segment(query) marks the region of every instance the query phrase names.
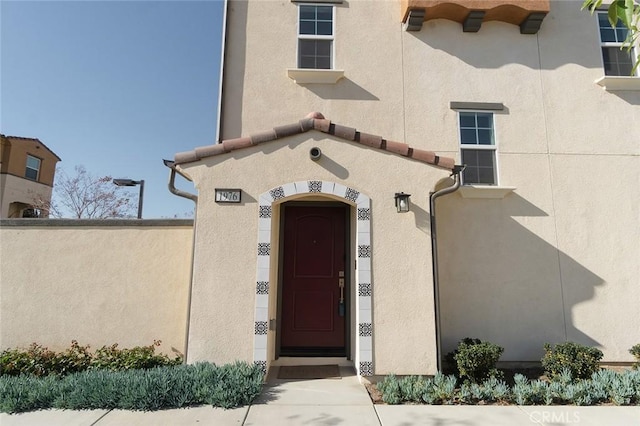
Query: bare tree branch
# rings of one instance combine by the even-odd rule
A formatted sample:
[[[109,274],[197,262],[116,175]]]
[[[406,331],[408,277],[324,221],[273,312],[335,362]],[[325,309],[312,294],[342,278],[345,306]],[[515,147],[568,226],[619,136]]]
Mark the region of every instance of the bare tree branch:
[[[49,211],[50,216],[55,218],[100,219],[134,217],[134,206],[131,200],[131,194],[123,188],[113,185],[111,176],[95,177],[88,173],[83,166],[76,166],[74,175],[70,176],[63,169],[58,168],[51,202],[45,200],[34,198],[33,208]]]

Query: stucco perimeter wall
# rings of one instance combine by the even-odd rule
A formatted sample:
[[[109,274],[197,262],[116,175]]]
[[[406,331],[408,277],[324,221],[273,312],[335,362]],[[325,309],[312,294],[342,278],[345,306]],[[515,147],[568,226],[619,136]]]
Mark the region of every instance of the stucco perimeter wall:
[[[21,219],[0,221],[0,349],[24,347],[35,341],[54,350],[66,349],[74,339],[95,349],[117,342],[121,348],[152,344],[155,339],[163,340],[160,351],[170,353],[174,350],[184,353],[193,229],[191,220],[112,220],[106,221]]]
[[[254,316],[256,296],[256,270],[260,195],[278,186],[301,181],[317,180],[337,183],[354,189],[371,198],[371,209],[373,357],[375,374],[435,373],[436,367],[434,314],[428,210],[428,195],[437,182],[448,175],[447,171],[353,143],[338,141],[318,132],[309,132],[180,166],[194,179],[199,195],[195,249],[193,294],[191,316],[189,362],[208,359],[217,362],[226,362],[239,358],[251,361],[254,355]],[[277,319],[276,304],[279,224],[274,214],[272,225],[269,288],[269,318]],[[215,204],[214,199],[215,188],[241,188],[242,204]],[[396,213],[394,194],[401,191],[412,194],[411,212],[403,214]],[[316,163],[309,158],[309,151],[313,146],[322,149],[322,158]],[[275,338],[271,329],[269,355],[273,359]],[[356,278],[358,271],[352,268],[350,275]],[[352,317],[351,331],[357,332]],[[356,289],[351,282],[352,296]]]

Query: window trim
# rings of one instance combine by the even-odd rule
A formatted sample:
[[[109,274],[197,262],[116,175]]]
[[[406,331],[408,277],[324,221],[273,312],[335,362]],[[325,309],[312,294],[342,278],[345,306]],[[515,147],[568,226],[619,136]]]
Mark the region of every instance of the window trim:
[[[334,3],[316,3],[312,2],[304,3],[296,3],[297,9],[296,40],[296,69],[319,70],[336,70],[335,56],[336,34],[335,28],[336,18],[336,8]],[[332,8],[332,18],[331,25],[332,31],[332,36],[324,35],[318,35],[300,34],[301,12],[303,6],[328,7]],[[302,68],[300,65],[300,40],[331,40],[330,66],[328,69],[310,68]]]
[[[482,150],[493,151],[494,155],[494,165],[493,163],[494,180],[494,184],[476,183],[464,183],[464,171],[461,176],[463,186],[496,187],[500,187],[500,181],[498,151],[499,146],[498,141],[495,122],[495,112],[490,110],[470,109],[456,109],[457,117],[458,140],[458,144],[460,155],[460,163],[463,163],[462,154],[463,150]],[[467,144],[462,144],[462,138],[461,113],[471,113],[490,114],[492,122],[493,141],[493,145]]]
[[[40,177],[40,174],[42,166],[42,159],[36,156],[29,154],[27,154],[27,156],[25,164],[25,178],[33,181],[38,182]],[[38,161],[38,168],[36,169],[29,167],[29,158],[32,158]],[[27,170],[36,170],[36,175],[35,179],[30,178],[32,177],[27,176]]]

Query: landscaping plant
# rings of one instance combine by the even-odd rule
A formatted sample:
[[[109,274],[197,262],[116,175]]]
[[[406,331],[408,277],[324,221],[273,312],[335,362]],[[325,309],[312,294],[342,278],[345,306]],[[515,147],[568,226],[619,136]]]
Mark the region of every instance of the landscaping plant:
[[[499,378],[503,376],[496,368],[496,364],[505,349],[491,342],[484,342],[479,339],[465,338],[458,344],[457,349],[446,355],[447,362],[454,367],[457,376],[463,380],[478,383],[491,377],[495,377]]]
[[[636,344],[629,350],[629,354],[630,353],[635,357],[636,361],[633,366],[634,369],[640,369],[640,344]]]
[[[558,344],[554,348],[548,343],[544,345],[545,354],[542,359],[541,362],[547,376],[552,379],[563,372],[563,370],[568,370],[574,379],[586,379],[599,370],[599,362],[602,358],[603,354],[599,349],[569,342]]]
[[[261,366],[238,362],[234,364],[219,366],[209,363],[200,363],[192,365],[167,366],[150,369],[134,369],[118,371],[112,371],[108,369],[88,370],[60,377],[54,375],[39,377],[33,375],[5,376],[0,377],[0,412],[13,413],[51,408],[80,410],[91,409],[157,410],[207,404],[217,407],[230,408],[249,404],[261,391],[264,376]]]
[[[575,380],[566,368],[551,381],[539,380],[531,380],[521,374],[514,375],[514,384],[511,388],[502,380],[492,377],[480,383],[464,382],[459,388],[455,388],[456,380],[454,376],[445,376],[439,373],[433,378],[425,378],[413,376],[398,379],[396,376],[387,376],[376,385],[382,395],[383,401],[389,404],[416,403],[415,394],[421,393],[423,402],[430,404],[442,404],[515,403],[519,405],[551,405],[556,404],[591,405],[604,404],[627,405],[640,405],[640,370],[618,372],[610,370],[599,370],[586,379]]]
[[[117,344],[100,348],[93,355],[89,350],[89,346],[81,346],[74,340],[69,348],[59,354],[34,342],[26,349],[8,349],[0,353],[0,376],[8,375],[13,376],[24,374],[33,375],[38,377],[52,375],[62,376],[91,369],[106,369],[115,371],[131,369],[146,369],[161,366],[179,365],[183,362],[181,356],[171,358],[164,354],[155,354],[155,348],[160,346],[161,341],[157,340],[151,345],[126,349],[119,349]]]

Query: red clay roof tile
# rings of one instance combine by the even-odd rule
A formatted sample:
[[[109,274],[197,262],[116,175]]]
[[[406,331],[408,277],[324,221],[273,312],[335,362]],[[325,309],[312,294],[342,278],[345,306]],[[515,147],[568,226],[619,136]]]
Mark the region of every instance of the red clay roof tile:
[[[391,141],[386,141],[386,147],[385,149],[390,152],[398,154],[404,156],[408,156],[409,152],[409,145],[402,143]]]
[[[251,138],[243,137],[244,138],[239,138],[226,140],[222,142],[225,152],[229,152],[235,150],[249,147],[253,145]]]
[[[330,129],[330,133],[336,136],[350,141],[355,141],[356,129],[341,125],[337,124],[333,124],[333,130]]]
[[[388,141],[379,136],[361,132],[349,127],[333,123],[318,112],[311,112],[305,118],[294,124],[279,126],[267,131],[257,133],[250,136],[226,140],[214,145],[199,147],[192,151],[177,153],[174,159],[176,164],[183,164],[197,161],[204,158],[221,154],[255,145],[306,132],[313,129],[325,133],[330,134],[347,141],[355,141],[360,144],[410,158],[414,160],[433,165],[444,169],[453,170],[455,163],[454,158],[437,156],[433,151],[415,149],[404,143]]]
[[[382,136],[372,135],[367,133],[359,132],[355,140],[360,143],[371,147],[380,149],[382,145]]]

